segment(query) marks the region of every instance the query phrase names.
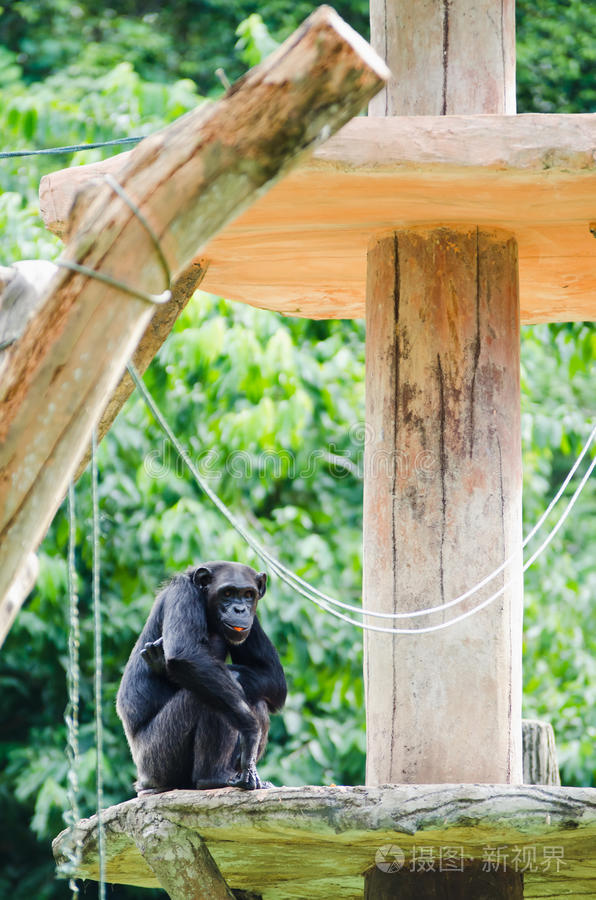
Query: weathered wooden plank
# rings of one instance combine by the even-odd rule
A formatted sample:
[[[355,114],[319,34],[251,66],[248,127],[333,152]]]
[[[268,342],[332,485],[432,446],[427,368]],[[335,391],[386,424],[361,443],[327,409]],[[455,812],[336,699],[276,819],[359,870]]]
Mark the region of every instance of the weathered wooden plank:
[[[157,879],[140,854],[131,835],[155,816],[200,834],[231,889],[240,888],[262,894],[264,900],[362,898],[364,872],[374,865],[378,849],[387,845],[401,848],[406,867],[424,847],[438,867],[440,850],[451,849],[455,863],[462,858],[466,866],[495,858],[494,848],[500,847],[500,865],[519,870],[526,863],[524,898],[596,895],[596,866],[593,849],[596,838],[596,789],[535,786],[477,785],[388,785],[377,788],[353,787],[295,787],[245,793],[231,789],[203,792],[175,792],[132,800],[106,810],[102,815],[106,828],[106,864],[108,881],[150,887],[158,885]],[[83,853],[79,872],[82,878],[98,879],[96,817],[80,822]],[[65,832],[54,841],[54,854],[60,862]]]
[[[387,77],[389,71],[368,46],[329,7],[322,7],[272,56],[233,86],[219,103],[202,107],[143,142],[131,154],[119,181],[158,236],[173,275],[178,276],[214,234],[286,172],[296,159],[345,123],[367,102]],[[92,431],[154,311],[154,306],[83,274],[62,270],[52,281],[40,307],[19,340],[8,349],[0,391],[0,597],[4,594],[22,559],[41,539],[86,448]],[[107,183],[84,191],[77,199],[75,229],[63,257],[146,291],[163,290],[164,272],[151,235],[130,208]]]
[[[432,201],[432,193],[439,191],[436,203],[452,202],[448,183],[455,177],[458,182],[452,198],[462,194],[461,204],[472,203],[479,183],[485,193],[469,216],[475,220],[480,209],[495,211],[499,220],[505,215],[512,223],[568,222],[590,218],[589,206],[580,189],[572,190],[574,180],[596,175],[596,114],[524,114],[520,115],[482,115],[359,117],[350,122],[298,166],[294,175],[280,184],[271,195],[288,195],[287,207],[291,209],[289,191],[294,182],[308,183],[308,175],[315,172],[344,174],[340,192],[334,181],[331,195],[320,198],[329,215],[338,202],[346,205],[337,217],[338,225],[357,197],[357,187],[350,188],[349,176],[394,176],[395,181],[384,182],[401,186],[393,198],[400,203],[400,218],[418,217],[414,206],[401,206],[415,189],[425,203]],[[76,191],[104,172],[116,176],[125,168],[131,150],[103,161],[57,171],[43,177],[40,184],[40,211],[47,228],[58,234],[64,234]],[[531,210],[501,198],[503,184],[509,183],[530,196],[533,202]],[[560,197],[555,210],[548,197],[548,186],[556,183]],[[268,201],[264,197],[243,219],[253,218]],[[298,188],[292,189],[298,201]],[[266,224],[264,211],[259,217]]]
[[[323,318],[364,316],[367,247],[370,235],[381,229],[428,223],[486,223],[514,232],[518,241],[521,312],[522,323],[596,319],[596,242],[588,227],[594,216],[592,198],[596,192],[596,115],[526,115],[516,116],[479,116],[356,118],[209,243],[204,250],[210,261],[204,289],[253,305],[295,315]],[[65,214],[74,192],[72,169],[50,175],[42,190]],[[121,157],[110,160],[118,172]],[[287,260],[299,260],[299,265],[289,266]]]

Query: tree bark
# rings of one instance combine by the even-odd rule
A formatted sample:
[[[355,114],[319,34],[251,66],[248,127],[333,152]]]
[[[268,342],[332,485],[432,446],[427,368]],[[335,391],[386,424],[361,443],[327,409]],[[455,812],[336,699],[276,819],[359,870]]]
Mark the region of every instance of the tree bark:
[[[272,56],[233,86],[218,104],[204,106],[146,140],[133,151],[119,180],[128,197],[137,205],[157,236],[174,277],[183,271],[208,239],[285,173],[296,159],[350,119],[371,98],[388,74],[385,66],[365,43],[329,7],[322,7]],[[107,401],[155,310],[154,306],[84,274],[62,270],[51,283],[41,305],[19,340],[6,350],[0,396],[0,599],[5,595],[23,556],[38,545],[61,501]],[[165,273],[151,235],[128,205],[107,184],[88,188],[77,200],[73,235],[63,258],[102,272],[141,291],[162,291]]]
[[[144,821],[133,837],[142,855],[156,875],[162,888],[166,891],[171,900],[234,900],[234,894],[230,890],[201,837],[196,832],[174,824],[159,816],[154,816],[148,821]]]

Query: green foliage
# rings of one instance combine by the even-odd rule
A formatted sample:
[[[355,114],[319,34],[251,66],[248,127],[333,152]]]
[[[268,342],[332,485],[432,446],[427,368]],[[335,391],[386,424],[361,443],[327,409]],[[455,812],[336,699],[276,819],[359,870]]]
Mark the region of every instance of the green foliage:
[[[596,67],[596,5],[584,0],[517,0],[517,26],[518,102],[519,112],[554,112],[558,113],[591,112],[596,111],[596,81],[594,74]]]
[[[176,432],[214,488],[267,546],[300,575],[345,601],[357,604],[360,596],[364,335],[361,322],[320,322],[285,318],[200,293],[191,303],[145,378]],[[221,65],[231,79],[288,33],[316,4],[275,0],[269,2],[182,0],[169,7],[140,0],[113,0],[108,7],[85,0],[18,0],[5,6],[0,17],[0,126],[4,149],[65,145],[150,133],[201,102],[198,94],[222,91],[213,71]],[[220,556],[259,565],[185,472],[138,397],[132,397],[100,449],[100,479],[105,730],[104,767],[106,804],[130,797],[134,771],[113,704],[122,668],[162,579],[193,561]],[[42,547],[40,579],[0,653],[4,727],[0,747],[0,799],[4,815],[0,895],[20,900],[66,898],[67,884],[54,882],[49,839],[63,827],[66,805],[65,709],[68,630],[66,584],[67,520],[61,509]],[[364,776],[364,710],[360,632],[314,608],[273,579],[260,613],[282,655],[291,688],[287,708],[274,719],[263,775],[279,783],[360,783]],[[526,574],[525,712],[554,722],[565,783],[596,784],[596,639],[589,627],[596,612],[594,487],[589,485],[550,551]],[[596,331],[592,324],[524,328],[522,354],[525,533],[529,530],[561,483],[595,416],[593,383]],[[593,102],[594,13],[589,3],[518,0],[519,97],[522,110],[588,111]],[[59,156],[0,161],[0,264],[24,258],[53,258],[60,243],[44,230],[38,217],[37,186],[42,173],[110,156],[112,149]],[[80,806],[84,816],[94,810],[93,642],[91,605],[90,490],[86,474],[77,487],[77,563],[81,611],[81,719]],[[334,5],[359,30],[366,35],[366,1],[354,0]],[[150,897],[145,891],[115,887],[110,897]]]

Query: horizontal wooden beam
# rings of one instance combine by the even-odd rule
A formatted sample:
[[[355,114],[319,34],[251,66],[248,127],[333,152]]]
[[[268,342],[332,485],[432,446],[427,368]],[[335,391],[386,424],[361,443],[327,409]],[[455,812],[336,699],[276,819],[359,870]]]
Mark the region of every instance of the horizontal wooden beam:
[[[452,784],[448,785],[386,785],[374,788],[356,787],[298,787],[249,792],[227,789],[212,791],[176,791],[128,801],[104,811],[107,881],[149,887],[159,886],[156,877],[138,850],[135,838],[146,823],[159,819],[199,833],[229,886],[270,897],[323,899],[362,897],[363,873],[376,863],[378,851],[385,846],[401,848],[406,866],[422,848],[431,848],[437,867],[443,850],[452,864],[483,865],[489,849],[499,847],[500,868],[527,865],[524,875],[525,897],[596,896],[596,874],[591,863],[596,832],[596,788],[513,785]],[[83,846],[78,876],[98,880],[97,818],[81,821],[78,831]],[[66,831],[55,839],[53,849],[57,862],[65,862]],[[169,842],[163,842],[163,854],[169,852]]]
[[[531,115],[511,116],[476,116],[355,118],[287,178],[230,225],[204,249],[210,263],[204,289],[260,307],[312,318],[359,317],[364,315],[367,246],[372,234],[395,227],[430,224],[476,224],[501,227],[514,233],[518,242],[522,322],[570,321],[596,318],[596,241],[588,228],[594,217],[593,197],[596,193],[596,115]],[[64,223],[74,190],[71,168],[47,177],[42,184],[41,202],[47,224],[54,229]],[[119,171],[126,153],[98,165]],[[93,176],[95,169],[86,166],[86,177]]]
[[[181,275],[213,235],[286,173],[299,156],[327,138],[364,106],[388,76],[388,70],[366,43],[328,7],[321,7],[270,57],[233,86],[218,103],[204,105],[141,143],[130,155],[119,180],[121,186],[156,234],[174,277]],[[83,273],[62,269],[52,280],[20,338],[3,352],[0,409],[0,593],[3,598],[22,560],[41,540],[86,449],[91,434],[155,310],[155,305]],[[137,290],[156,293],[164,289],[165,272],[152,235],[132,208],[108,183],[86,187],[76,198],[74,222],[63,260],[95,270]]]

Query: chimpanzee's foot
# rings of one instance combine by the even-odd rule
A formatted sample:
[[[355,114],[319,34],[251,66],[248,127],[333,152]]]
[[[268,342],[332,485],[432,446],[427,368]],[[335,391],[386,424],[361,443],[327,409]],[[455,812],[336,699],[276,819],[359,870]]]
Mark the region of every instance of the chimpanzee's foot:
[[[134,785],[138,797],[158,794],[173,789],[167,787],[157,786],[145,781],[138,780]]]
[[[260,780],[255,764],[249,764],[246,768],[229,779],[228,784],[231,786],[240,788],[244,790],[254,790],[263,788],[267,783]]]

